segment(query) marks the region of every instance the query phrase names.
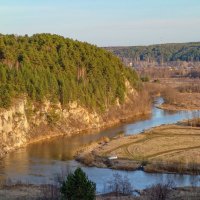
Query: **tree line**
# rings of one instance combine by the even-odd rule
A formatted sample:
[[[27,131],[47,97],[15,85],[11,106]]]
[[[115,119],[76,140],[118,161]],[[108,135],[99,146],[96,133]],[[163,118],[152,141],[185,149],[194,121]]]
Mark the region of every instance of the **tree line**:
[[[160,63],[172,61],[188,61],[186,62],[200,61],[200,42],[195,42],[197,43],[178,43],[154,45],[146,46],[142,46],[122,47],[115,47],[105,48],[117,55],[118,57],[123,58],[127,58],[133,61],[133,62],[138,61],[156,62]]]

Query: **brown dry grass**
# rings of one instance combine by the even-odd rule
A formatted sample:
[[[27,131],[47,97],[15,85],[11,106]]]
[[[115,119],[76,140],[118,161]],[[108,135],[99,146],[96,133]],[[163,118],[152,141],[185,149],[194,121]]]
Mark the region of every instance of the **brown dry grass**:
[[[159,80],[161,85],[164,86],[162,85],[169,87],[174,88],[178,89],[176,88],[184,87],[190,85],[196,84],[200,84],[200,79],[183,78],[182,78],[160,78]]]
[[[171,93],[172,95],[174,94],[174,97],[171,97],[172,101],[165,103],[160,106],[160,108],[168,110],[199,110],[200,108],[200,93],[181,93],[177,92],[175,93]],[[169,99],[169,96],[166,96],[166,100]]]
[[[44,198],[39,187],[35,186],[29,187],[31,186],[22,185],[24,186],[19,186],[14,188],[10,187],[6,189],[0,189],[0,199],[5,200],[36,200],[49,199],[53,200],[53,198]],[[200,188],[197,188],[193,187],[189,188],[185,187],[186,188],[176,188],[171,190],[169,196],[166,200],[191,200],[189,199],[195,200],[199,200],[200,198]],[[142,195],[137,197],[129,196],[120,196],[118,197],[110,195],[97,196],[95,200],[149,200],[148,196],[146,195],[144,191],[141,191]],[[57,199],[61,199],[59,198],[54,198]]]
[[[151,96],[155,96],[156,94],[160,94],[165,99],[165,103],[164,104],[160,106],[160,108],[168,110],[199,110],[200,108],[200,79],[179,78],[162,78],[164,79],[159,79],[159,83],[147,83],[146,86],[147,92],[148,90],[151,95]]]
[[[191,163],[200,165],[200,128],[181,125],[162,125],[164,126],[157,127],[139,135],[120,138],[112,141],[106,145],[96,150],[95,154],[107,157],[113,155],[119,156],[117,158],[123,159],[132,160],[150,163],[152,162],[171,163],[182,163],[190,165]]]
[[[200,188],[186,187],[184,188],[176,188],[172,189],[169,193],[169,195],[166,200],[199,200],[200,198]],[[145,192],[142,192],[142,195],[137,197],[125,197],[119,196],[121,197],[109,196],[99,196],[95,199],[100,200],[148,200],[150,199],[148,195],[145,194]]]
[[[32,200],[34,199],[36,200],[40,198],[37,198],[41,196],[41,190],[36,186],[31,186],[21,185],[19,186],[12,186],[5,188],[1,188],[0,191],[0,199],[3,200],[8,200],[25,199],[25,200],[32,199]]]

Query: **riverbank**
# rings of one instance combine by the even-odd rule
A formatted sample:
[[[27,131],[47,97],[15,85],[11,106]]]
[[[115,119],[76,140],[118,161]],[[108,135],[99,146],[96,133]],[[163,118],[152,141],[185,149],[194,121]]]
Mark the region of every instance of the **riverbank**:
[[[29,102],[26,98],[16,99],[12,106],[8,109],[0,110],[0,158],[3,158],[7,154],[18,149],[39,141],[46,140],[60,136],[64,136],[69,137],[87,133],[91,131],[104,129],[119,124],[123,123],[126,121],[139,118],[144,115],[151,113],[151,103],[148,98],[143,98],[144,94],[143,92],[138,92],[132,88],[129,88],[125,103],[122,105],[118,104],[110,107],[104,112],[97,112],[81,106],[76,102],[71,102],[67,107],[63,108],[61,104],[53,104],[47,101],[40,104],[33,104],[33,102]],[[142,101],[145,106],[137,106]]]
[[[200,198],[200,188],[198,187],[181,187],[179,188],[173,188],[169,190],[167,195],[166,200],[199,200]],[[160,191],[157,191],[158,192],[157,195],[155,189],[154,192],[152,188],[149,188],[147,189],[139,192],[141,193],[140,196],[130,196],[126,197],[122,196],[117,197],[111,194],[100,196],[99,196],[95,199],[100,200],[117,200],[115,199],[122,200],[142,200],[157,199],[160,197],[159,194]]]
[[[171,111],[184,111],[195,110],[199,110],[200,108],[200,93],[179,93],[177,92],[176,96],[173,101],[168,102],[164,103],[163,104],[158,106],[158,108]]]
[[[158,108],[170,111],[180,111],[199,110],[200,108],[200,81],[199,79],[179,78],[160,78],[155,82],[145,83],[145,88],[149,91],[150,95],[154,97],[154,96],[161,95],[164,99],[164,103],[161,105],[157,105]]]
[[[61,199],[60,192],[59,194],[59,189],[54,186],[50,185],[34,186],[36,185],[28,185],[17,184],[19,185],[4,186],[0,188],[0,199],[7,200],[16,200],[21,199],[32,200]],[[200,196],[200,188],[198,187],[182,187],[178,188],[174,188],[170,189],[167,193],[167,200],[178,200],[176,199],[186,200],[190,199],[195,200],[199,200]],[[151,187],[149,188],[144,190],[138,191],[137,192],[141,194],[137,196],[119,196],[117,197],[113,194],[97,195],[96,200],[114,200],[118,199],[123,200],[147,200],[152,194],[152,189]]]
[[[149,130],[137,135],[129,136],[123,136],[114,139],[109,142],[108,141],[102,142],[93,143],[90,147],[86,147],[85,149],[78,153],[76,159],[81,162],[89,166],[94,166],[98,167],[125,170],[143,170],[150,173],[164,173],[199,174],[200,170],[200,127],[194,127],[190,126],[189,127],[190,123],[183,122],[172,125],[163,125]],[[113,156],[118,158],[116,159],[108,159]]]

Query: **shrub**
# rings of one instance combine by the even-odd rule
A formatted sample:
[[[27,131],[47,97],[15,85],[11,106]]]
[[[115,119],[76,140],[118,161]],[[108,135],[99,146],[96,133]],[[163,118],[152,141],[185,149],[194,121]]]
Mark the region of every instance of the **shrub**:
[[[166,200],[169,196],[169,195],[174,184],[172,183],[174,182],[169,181],[169,182],[164,184],[160,183],[157,184],[152,186],[151,188],[147,189],[147,191],[146,196],[148,200]]]
[[[178,101],[180,97],[179,98],[179,94],[177,90],[173,88],[168,88],[170,87],[166,88],[163,92],[162,95],[164,98],[166,103],[173,104],[178,102],[176,101]]]
[[[11,104],[11,97],[9,92],[9,88],[5,85],[0,85],[0,107],[4,108],[8,108]]]
[[[104,192],[109,193],[111,193],[115,195],[116,196],[128,196],[132,195],[132,193],[133,189],[131,184],[130,181],[127,176],[122,177],[120,174],[116,173],[113,176],[113,178],[105,184],[104,191]]]
[[[141,81],[144,82],[149,82],[150,80],[151,79],[147,76],[143,76],[145,77],[141,77]]]
[[[62,186],[61,187],[61,191],[63,198],[63,199],[70,200],[93,200],[95,199],[96,187],[95,183],[89,180],[85,173],[83,172],[81,168],[77,168],[74,173],[70,173],[67,177],[67,180],[63,182]]]
[[[47,120],[49,124],[54,124],[58,122],[60,118],[59,114],[54,111],[50,111],[47,115]]]

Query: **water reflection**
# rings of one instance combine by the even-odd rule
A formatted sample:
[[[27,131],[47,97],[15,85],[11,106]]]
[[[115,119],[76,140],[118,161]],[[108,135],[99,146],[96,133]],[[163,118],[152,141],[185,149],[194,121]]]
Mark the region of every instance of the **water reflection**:
[[[79,166],[81,166],[92,180],[96,182],[98,190],[102,191],[104,182],[110,179],[112,175],[115,171],[108,169],[89,168],[83,166],[72,159],[77,149],[98,139],[104,136],[112,138],[122,133],[127,135],[134,134],[141,132],[145,129],[148,129],[158,125],[174,123],[181,120],[192,118],[194,112],[172,112],[164,111],[153,106],[151,115],[139,120],[134,120],[130,122],[98,132],[99,131],[93,131],[89,134],[78,136],[74,136],[73,138],[61,137],[33,144],[25,148],[10,154],[4,159],[0,161],[0,179],[10,178],[13,180],[22,180],[26,182],[39,184],[53,182],[55,174],[59,173],[61,169],[68,168],[72,170]],[[200,177],[193,176],[170,174],[148,174],[141,171],[129,172],[118,171],[119,173],[128,175],[136,189],[142,189],[154,183],[165,181],[169,179],[173,179],[177,186],[192,185],[190,184]],[[163,99],[159,98],[154,104],[158,104],[162,103]]]

